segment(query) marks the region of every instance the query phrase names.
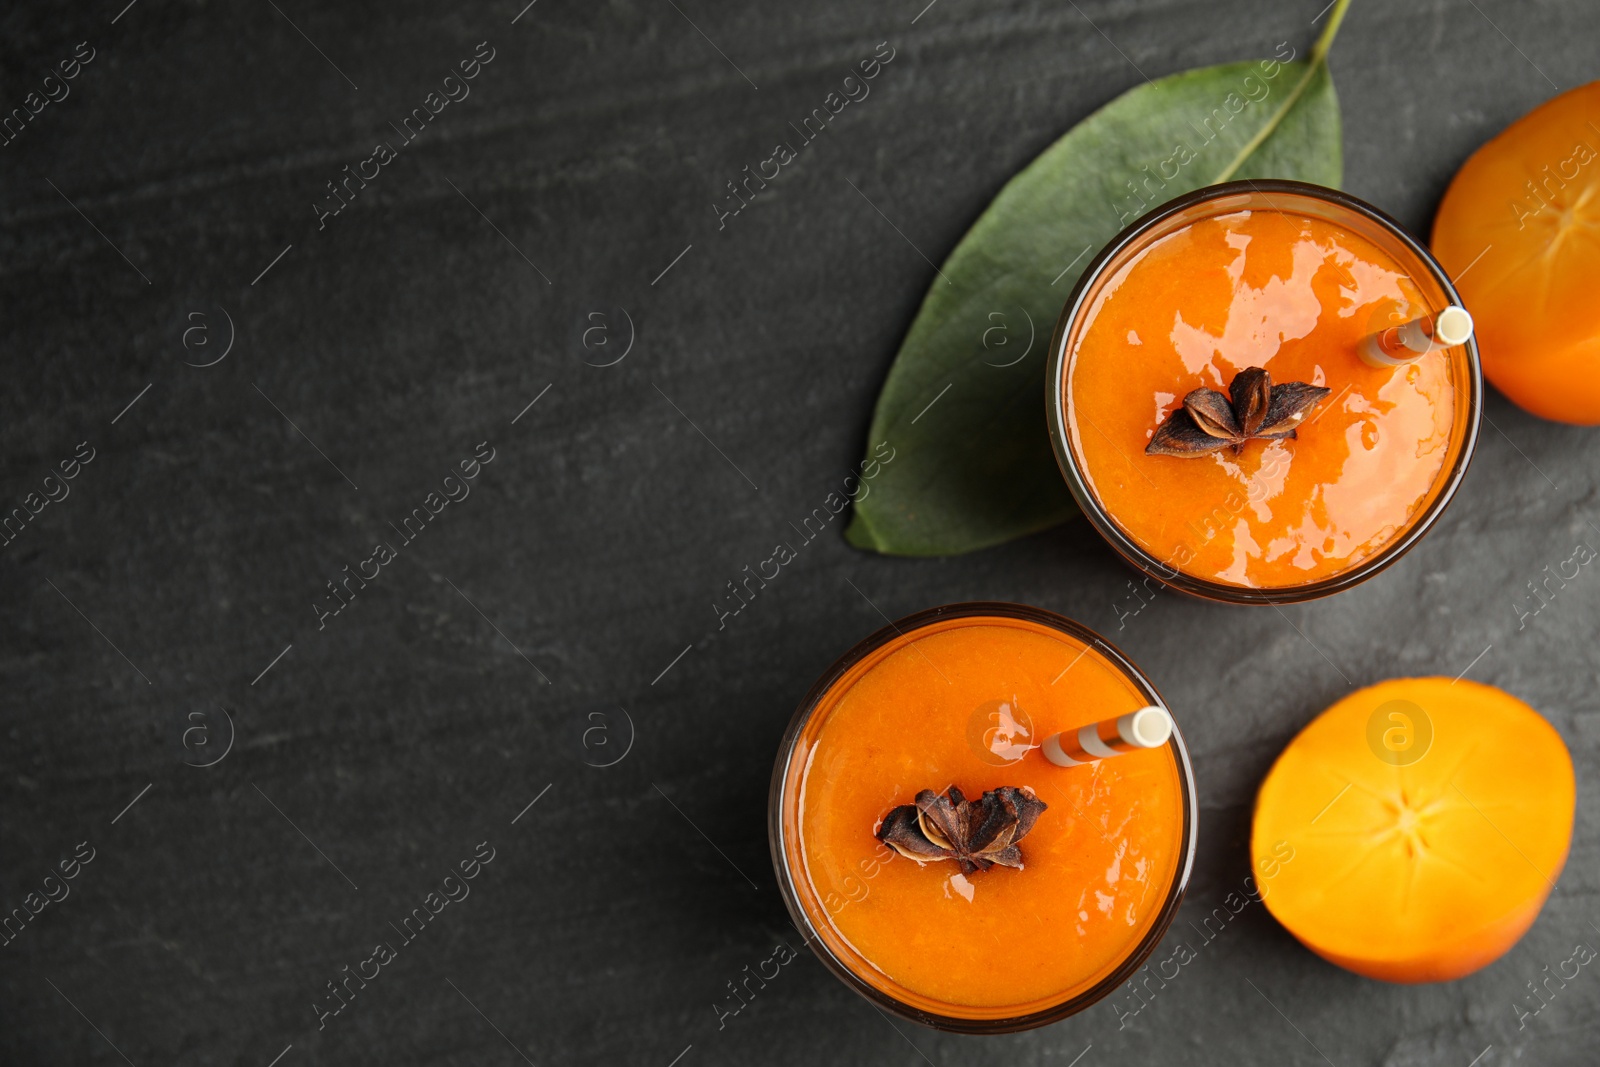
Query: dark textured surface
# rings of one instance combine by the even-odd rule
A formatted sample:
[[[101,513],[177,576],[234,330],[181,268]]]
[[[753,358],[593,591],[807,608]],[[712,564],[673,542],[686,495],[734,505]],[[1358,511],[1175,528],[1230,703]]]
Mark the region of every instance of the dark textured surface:
[[[82,840],[96,858],[0,955],[0,1060],[7,1064],[240,1064],[359,1063],[502,1064],[1037,1064],[1099,1063],[1592,1064],[1600,975],[1588,968],[1520,1031],[1512,1003],[1596,930],[1599,579],[1588,569],[1519,630],[1527,581],[1599,538],[1595,432],[1538,422],[1492,395],[1478,458],[1446,520],[1390,572],[1337,599],[1283,611],[1228,609],[1162,597],[1118,623],[1129,576],[1081,523],[963,559],[912,561],[868,557],[824,536],[720,632],[712,602],[850,473],[887,360],[928,282],[939,260],[1005,179],[1059,133],[1141,77],[1309,45],[1320,4],[947,1],[882,5],[541,0],[513,23],[521,2],[308,4],[98,0],[89,6],[10,5],[0,17],[0,104],[12,109],[85,39],[96,56],[0,156],[0,254],[8,380],[0,410],[0,472],[9,509],[86,440],[97,455],[0,556],[5,749],[0,780],[0,903],[11,910]],[[1569,867],[1534,930],[1502,961],[1459,983],[1399,989],[1325,965],[1253,906],[1123,1030],[1111,1004],[1028,1035],[976,1040],[889,1023],[805,955],[719,1031],[724,985],[792,939],[767,861],[764,810],[771,755],[798,696],[842,649],[892,615],[963,599],[1016,599],[1064,612],[1110,634],[1162,686],[1194,749],[1203,811],[1198,873],[1182,919],[1208,911],[1241,881],[1252,791],[1280,746],[1317,710],[1350,688],[1398,673],[1461,673],[1504,686],[1544,711],[1570,744],[1580,773],[1577,824]],[[1581,2],[1357,3],[1333,53],[1346,130],[1346,186],[1423,233],[1448,177],[1474,147],[1539,101],[1594,75],[1593,16]],[[898,51],[871,91],[721,232],[712,204],[883,40]],[[320,631],[312,604],[485,439],[497,451],[471,488]],[[319,1031],[312,1004],[483,840],[496,858],[347,1008]],[[313,203],[485,39],[496,57],[411,145],[319,233]],[[611,347],[583,330],[607,314]]]

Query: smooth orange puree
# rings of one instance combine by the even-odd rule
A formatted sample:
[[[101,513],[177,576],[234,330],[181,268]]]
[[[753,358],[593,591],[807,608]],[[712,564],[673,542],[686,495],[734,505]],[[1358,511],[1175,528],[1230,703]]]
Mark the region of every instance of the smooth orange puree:
[[[1133,952],[1156,920],[1176,874],[1183,837],[1183,787],[1172,747],[1134,753],[1081,768],[1055,768],[1034,750],[1008,766],[988,763],[968,740],[974,711],[998,700],[1033,720],[1032,747],[1049,734],[1134,710],[1148,702],[1127,676],[1096,650],[1042,624],[996,617],[972,617],[931,624],[894,640],[860,662],[822,698],[801,741],[799,896],[826,943],[863,978],[899,999],[942,1014],[970,1018],[1012,1017],[1056,1005],[1091,987]],[[972,800],[996,786],[1030,786],[1049,807],[1020,844],[1026,869],[994,868],[962,877],[954,861],[921,864],[890,852],[873,837],[881,817],[923,789],[943,790],[954,783]]]
[[[1201,220],[1157,240],[1118,270],[1094,299],[1072,355],[1066,386],[1070,441],[1094,493],[1114,522],[1149,553],[1184,573],[1235,586],[1282,589],[1338,575],[1374,555],[1409,527],[1447,478],[1456,416],[1455,382],[1470,372],[1463,349],[1434,352],[1395,370],[1370,368],[1357,354],[1358,341],[1402,316],[1426,313],[1419,291],[1399,262],[1368,239],[1319,219],[1278,211],[1243,211]],[[1263,366],[1276,383],[1299,381],[1332,389],[1290,441],[1250,440],[1238,456],[1228,449],[1191,458],[1144,454],[1155,428],[1196,387],[1226,392],[1237,371]]]

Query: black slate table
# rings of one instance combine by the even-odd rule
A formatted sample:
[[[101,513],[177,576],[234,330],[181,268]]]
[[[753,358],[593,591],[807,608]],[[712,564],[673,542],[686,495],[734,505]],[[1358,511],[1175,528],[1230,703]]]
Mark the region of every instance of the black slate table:
[[[966,558],[912,561],[862,554],[831,530],[724,626],[712,604],[850,472],[893,348],[941,259],[1004,181],[1060,133],[1141,78],[1311,43],[1322,0],[730,4],[687,0],[339,3],[103,0],[77,5],[13,4],[0,14],[0,84],[7,113],[35,92],[56,94],[0,148],[0,258],[7,378],[0,414],[4,506],[55,494],[1,550],[0,903],[18,908],[63,861],[77,873],[0,952],[0,1060],[7,1064],[879,1064],[1592,1064],[1600,975],[1590,967],[1519,1028],[1526,986],[1584,944],[1597,945],[1598,578],[1588,568],[1535,616],[1523,617],[1528,581],[1600,539],[1599,433],[1534,420],[1492,394],[1479,454],[1455,505],[1422,545],[1381,577],[1335,599],[1280,611],[1228,609],[1162,595],[1134,616],[1119,608],[1130,576],[1081,522]],[[718,1019],[729,983],[795,937],[774,889],[764,819],[771,756],[796,700],[826,663],[889,616],[963,599],[1014,599],[1057,610],[1106,632],[1154,676],[1187,730],[1204,810],[1197,874],[1179,923],[1210,911],[1243,881],[1252,792],[1278,750],[1311,715],[1353,687],[1398,674],[1461,674],[1508,688],[1546,713],[1572,748],[1581,782],[1572,857],[1540,920],[1504,960],[1455,984],[1392,988],[1332,968],[1251,905],[1135,1018],[1107,1002],[1056,1026],[1005,1038],[958,1038],[885,1018],[803,954],[736,1016]],[[1541,100],[1595,75],[1594,16],[1580,0],[1357,3],[1333,52],[1345,123],[1346,186],[1424,234],[1447,179],[1474,148]],[[883,42],[895,53],[870,90],[736,217],[722,217],[728,185]],[[401,947],[347,1004],[328,990],[385,940]],[[427,925],[400,926],[433,893],[450,896]],[[443,82],[466,61],[469,93]]]

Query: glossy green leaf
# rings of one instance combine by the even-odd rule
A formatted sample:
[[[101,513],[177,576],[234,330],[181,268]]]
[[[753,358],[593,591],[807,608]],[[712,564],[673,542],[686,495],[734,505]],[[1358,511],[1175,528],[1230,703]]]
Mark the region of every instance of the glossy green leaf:
[[[1345,5],[1340,3],[1307,61],[1294,61],[1286,45],[1279,60],[1227,64],[1173,75],[1128,91],[1074,127],[1007,184],[942,265],[897,355],[877,404],[868,442],[889,441],[896,453],[857,508],[845,535],[852,544],[890,554],[922,556],[966,553],[1050,527],[1076,512],[1053,456],[1044,413],[1046,350],[1060,310],[1078,277],[1099,249],[1135,218],[1168,199],[1218,181],[1259,177],[1288,178],[1337,187],[1343,171],[1338,103],[1324,55]]]

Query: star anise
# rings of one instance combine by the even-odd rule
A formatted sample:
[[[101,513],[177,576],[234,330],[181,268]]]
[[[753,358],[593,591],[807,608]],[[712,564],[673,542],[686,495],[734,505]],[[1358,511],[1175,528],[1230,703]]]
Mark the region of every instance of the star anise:
[[[1292,439],[1305,416],[1332,390],[1297,381],[1274,386],[1267,371],[1259,367],[1241,370],[1231,382],[1228,396],[1205,387],[1188,392],[1182,404],[1159,427],[1146,447],[1146,454],[1191,457],[1231,447],[1237,455],[1247,441],[1254,439]]]
[[[913,804],[897,806],[884,817],[875,836],[904,856],[920,863],[954,858],[965,875],[997,865],[1023,869],[1023,856],[1017,844],[1032,828],[1047,806],[1030,789],[1005,786],[984,793],[978,801],[968,801],[957,786],[951,785],[943,796],[929,789],[918,793]]]

